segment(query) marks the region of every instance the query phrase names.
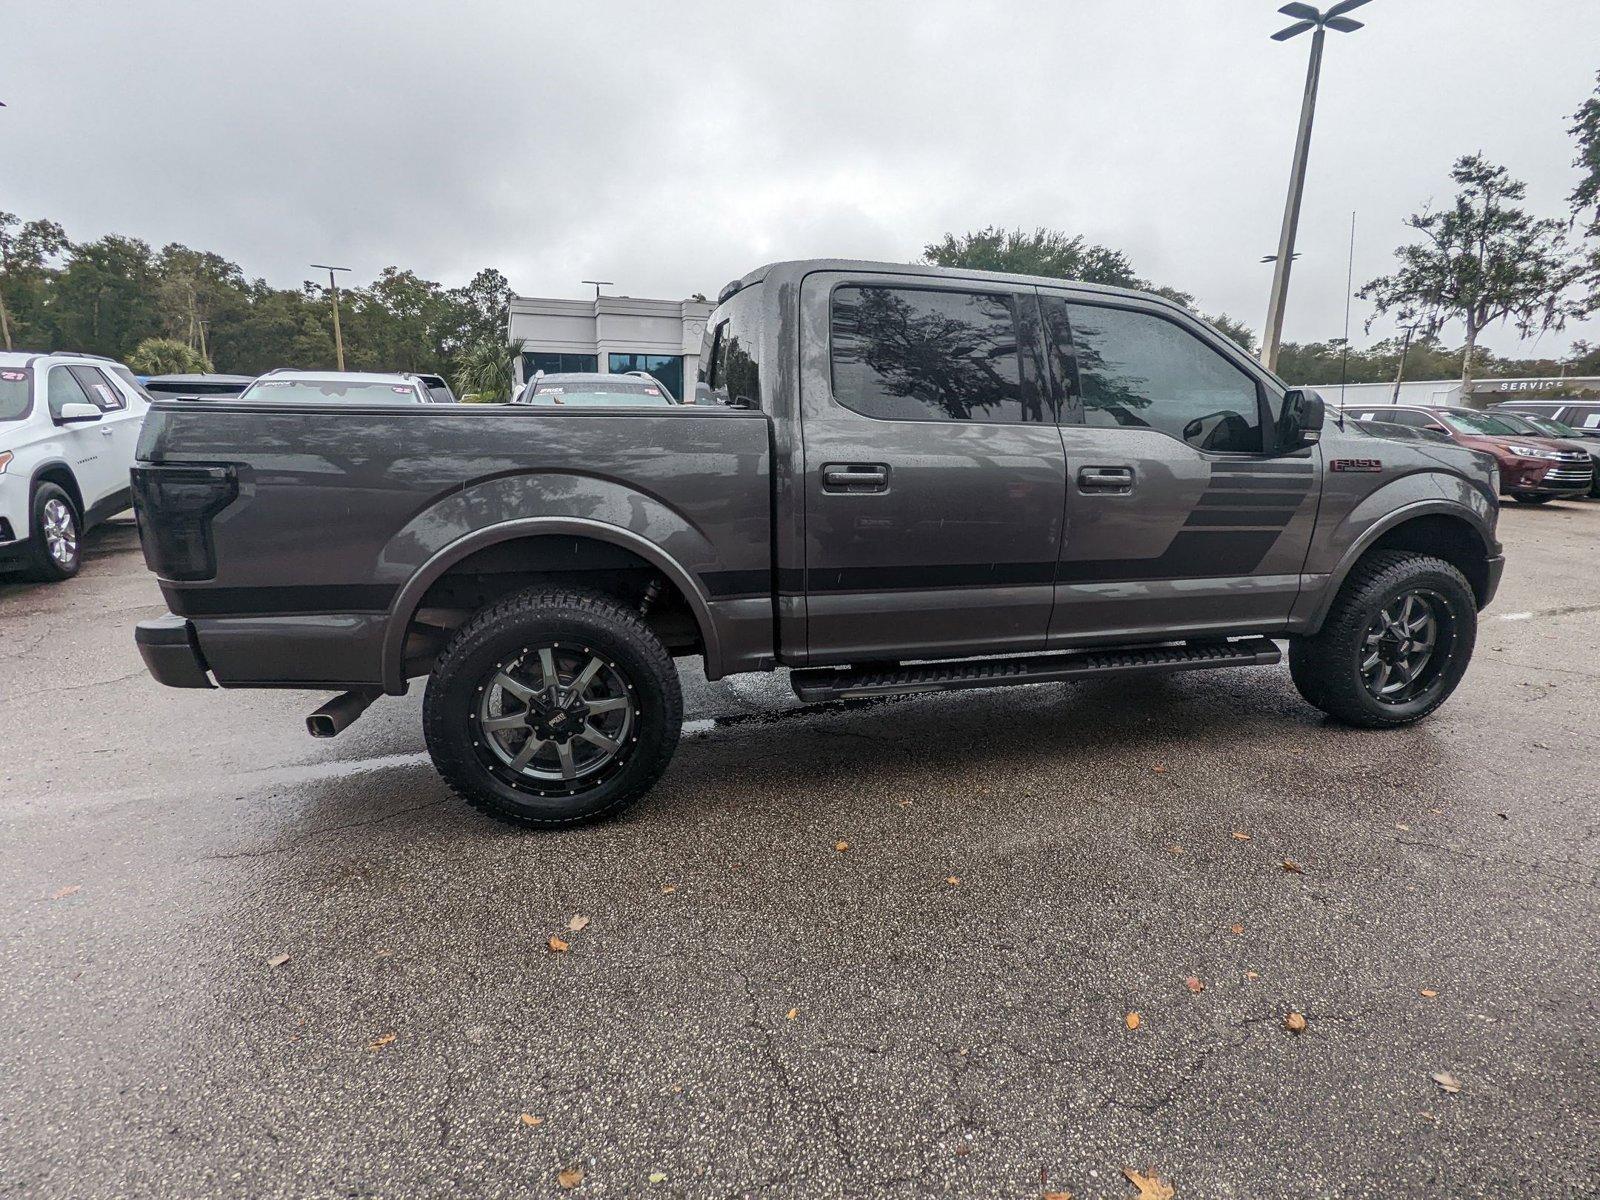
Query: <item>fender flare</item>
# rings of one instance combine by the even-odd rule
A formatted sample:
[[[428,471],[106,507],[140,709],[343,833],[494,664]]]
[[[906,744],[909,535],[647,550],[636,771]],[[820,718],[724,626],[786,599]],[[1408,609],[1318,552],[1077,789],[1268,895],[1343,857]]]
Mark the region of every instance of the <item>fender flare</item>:
[[[381,667],[384,692],[403,695],[406,685],[403,654],[406,633],[424,594],[433,582],[468,555],[501,542],[542,535],[573,535],[605,542],[634,553],[664,574],[684,595],[692,611],[702,639],[708,676],[716,679],[721,660],[720,645],[708,598],[693,574],[653,543],[630,530],[605,522],[573,517],[532,517],[503,522],[472,531],[436,551],[399,590],[388,611],[383,637]]]
[[[80,510],[79,515],[80,521],[84,519],[87,505],[83,498],[82,487],[70,463],[63,458],[52,458],[39,463],[34,466],[30,475],[29,484],[30,505],[33,492],[38,486],[43,475],[48,471],[59,468],[67,474],[71,481],[71,491]]]
[[[1409,503],[1391,511],[1363,532],[1346,551],[1332,572],[1308,624],[1308,632],[1314,632],[1320,629],[1335,598],[1357,561],[1382,536],[1410,520],[1431,515],[1443,515],[1460,521],[1473,530],[1482,544],[1486,558],[1494,557],[1498,543],[1475,512],[1461,504],[1441,499],[1428,499]]]

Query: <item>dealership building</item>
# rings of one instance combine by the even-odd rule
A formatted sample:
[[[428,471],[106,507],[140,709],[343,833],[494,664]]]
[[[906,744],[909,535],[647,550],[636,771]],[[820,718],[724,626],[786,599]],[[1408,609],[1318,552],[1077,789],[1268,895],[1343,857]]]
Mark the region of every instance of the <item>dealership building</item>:
[[[518,368],[518,386],[538,371],[619,373],[643,369],[658,378],[679,400],[692,393],[706,321],[715,306],[709,302],[695,299],[671,300],[608,296],[579,300],[515,296],[510,301],[509,337],[525,343]]]

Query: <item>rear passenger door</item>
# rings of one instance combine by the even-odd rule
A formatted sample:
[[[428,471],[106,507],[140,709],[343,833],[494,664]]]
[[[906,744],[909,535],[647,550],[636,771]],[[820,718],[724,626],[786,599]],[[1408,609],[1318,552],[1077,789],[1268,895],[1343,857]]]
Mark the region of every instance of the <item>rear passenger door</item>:
[[[1281,629],[1294,601],[1315,520],[1320,477],[1315,449],[1277,450],[1275,423],[1282,392],[1230,345],[1188,317],[1140,300],[1044,291],[1041,302],[1054,380],[1060,393],[1067,488],[1067,520],[1059,557],[1050,640],[1051,645]]]
[[[811,663],[965,655],[1043,647],[1048,628],[1065,493],[1061,440],[1042,377],[1036,300],[1030,290],[1004,284],[906,276],[817,272],[805,277],[801,291],[802,430],[807,651]]]

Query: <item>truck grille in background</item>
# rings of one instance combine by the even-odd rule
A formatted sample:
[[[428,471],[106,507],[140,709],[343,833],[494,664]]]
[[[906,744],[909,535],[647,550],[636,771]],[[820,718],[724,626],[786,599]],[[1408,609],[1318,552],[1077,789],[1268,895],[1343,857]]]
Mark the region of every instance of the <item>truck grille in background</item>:
[[[217,571],[211,533],[211,520],[238,496],[237,470],[232,465],[139,465],[132,468],[132,493],[141,546],[148,566],[160,578],[178,581],[211,579]]]

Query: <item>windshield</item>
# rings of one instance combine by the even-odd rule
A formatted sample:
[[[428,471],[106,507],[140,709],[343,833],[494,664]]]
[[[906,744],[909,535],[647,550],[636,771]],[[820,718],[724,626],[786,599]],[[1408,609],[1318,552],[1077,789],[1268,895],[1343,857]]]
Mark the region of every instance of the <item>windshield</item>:
[[[1517,430],[1499,418],[1485,414],[1468,414],[1456,412],[1435,414],[1439,419],[1455,432],[1470,435],[1498,437],[1514,436]]]
[[[0,420],[16,420],[26,415],[30,407],[30,384],[31,374],[27,369],[13,368],[0,368]]]
[[[1545,435],[1562,438],[1579,437],[1577,431],[1567,425],[1553,419],[1533,416],[1522,416],[1523,421]],[[1500,419],[1504,419],[1503,414]]]
[[[642,382],[632,384],[618,381],[574,382],[539,384],[525,402],[539,406],[574,406],[621,405],[669,406],[671,401],[659,386]]]
[[[1494,414],[1490,419],[1508,426],[1513,432],[1543,437],[1547,435],[1527,417],[1522,415],[1502,412]]]
[[[239,398],[246,400],[294,401],[301,402],[346,402],[382,404],[417,402],[419,398],[416,388],[408,384],[393,384],[365,381],[329,380],[276,379],[267,378],[254,381]]]

